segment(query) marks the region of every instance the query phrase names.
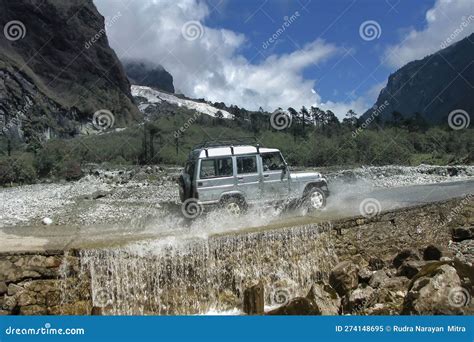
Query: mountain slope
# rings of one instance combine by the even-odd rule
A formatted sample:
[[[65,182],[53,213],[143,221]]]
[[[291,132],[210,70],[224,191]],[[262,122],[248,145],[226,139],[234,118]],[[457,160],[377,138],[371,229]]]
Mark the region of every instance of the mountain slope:
[[[0,39],[0,125],[4,124],[3,130],[26,138],[47,131],[59,136],[76,134],[82,123],[90,123],[93,115],[98,110],[105,109],[113,112],[117,126],[126,124],[140,117],[140,113],[134,104],[130,91],[130,85],[122,66],[115,53],[109,46],[105,32],[104,19],[99,13],[91,0],[22,0],[22,1],[0,1],[0,22],[3,28],[11,24],[13,20],[17,21],[16,28],[20,35],[14,37],[15,31],[11,31],[11,36],[1,34]]]
[[[473,115],[474,111],[474,33],[461,41],[422,59],[408,63],[389,77],[387,85],[380,93],[375,105],[379,107],[387,101],[389,105],[379,114],[382,121],[391,121],[393,111],[397,111],[407,118],[412,116],[418,111],[429,123],[434,124],[446,123],[448,114],[455,109],[461,109]],[[369,109],[362,117],[364,119],[371,115],[373,109]]]
[[[172,75],[168,72],[160,65],[154,66],[142,61],[125,61],[123,64],[129,79],[132,84],[138,84],[159,89],[169,93],[174,93],[175,89],[174,88]]]

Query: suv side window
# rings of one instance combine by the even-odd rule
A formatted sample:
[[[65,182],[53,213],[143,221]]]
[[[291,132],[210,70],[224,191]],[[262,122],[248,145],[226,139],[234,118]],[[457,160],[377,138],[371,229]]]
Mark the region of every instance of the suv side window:
[[[266,171],[281,170],[284,163],[280,153],[276,152],[272,153],[269,153],[261,154],[263,169],[264,173]]]
[[[242,174],[257,173],[257,167],[256,156],[244,156],[242,157],[237,157],[237,174]]]
[[[226,158],[210,159],[205,159],[201,161],[201,165],[200,176],[201,179],[219,177],[227,177],[233,175],[233,165],[231,157],[224,157]]]

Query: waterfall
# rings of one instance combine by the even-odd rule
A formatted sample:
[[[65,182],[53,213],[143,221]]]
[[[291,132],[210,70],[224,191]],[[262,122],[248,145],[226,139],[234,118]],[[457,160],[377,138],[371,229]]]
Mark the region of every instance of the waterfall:
[[[306,295],[313,282],[325,278],[337,261],[331,237],[334,233],[330,223],[319,225],[313,224],[270,231],[259,231],[243,234],[213,235],[209,237],[178,238],[172,237],[166,239],[136,243],[118,248],[86,250],[80,252],[81,264],[90,271],[93,306],[103,307],[103,313],[120,315],[145,314],[176,315],[183,314],[204,314],[210,311],[217,312],[240,309],[244,288],[260,280],[264,284],[266,296],[266,305],[275,305],[275,297],[284,293],[287,298]]]

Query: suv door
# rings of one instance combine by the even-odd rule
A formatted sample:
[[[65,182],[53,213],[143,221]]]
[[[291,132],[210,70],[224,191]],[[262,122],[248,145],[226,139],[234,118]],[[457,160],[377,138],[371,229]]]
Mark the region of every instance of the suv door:
[[[283,200],[287,198],[289,194],[289,188],[288,173],[286,170],[286,165],[280,153],[278,152],[273,152],[269,153],[263,153],[260,155],[261,159],[263,180],[263,196],[265,200]]]
[[[241,192],[244,196],[246,201],[254,201],[260,198],[261,194],[261,189],[260,185],[261,175],[258,168],[257,155],[247,155],[243,156],[236,156],[236,164],[237,168],[236,172],[237,182],[237,190]]]
[[[221,157],[201,159],[199,165],[199,169],[197,183],[197,190],[200,202],[216,202],[219,200],[222,193],[234,190],[235,183],[234,174],[234,164],[231,156],[226,157]]]

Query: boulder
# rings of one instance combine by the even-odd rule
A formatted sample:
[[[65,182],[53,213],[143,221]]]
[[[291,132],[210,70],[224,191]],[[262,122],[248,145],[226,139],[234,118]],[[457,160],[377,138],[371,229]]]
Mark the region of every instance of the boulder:
[[[432,260],[440,260],[443,255],[442,249],[438,246],[432,245],[430,245],[426,247],[423,252],[423,260],[429,261]]]
[[[7,292],[8,287],[7,286],[5,282],[1,281],[0,282],[0,295],[2,295]]]
[[[344,296],[351,290],[357,287],[358,283],[358,270],[357,266],[348,261],[343,261],[336,265],[330,274],[329,280],[329,284],[333,287],[340,296]]]
[[[372,287],[365,284],[360,284],[357,288],[344,298],[343,303],[344,301],[344,309],[346,312],[357,313],[361,313],[373,304],[375,291]]]
[[[420,260],[420,258],[417,251],[412,249],[405,249],[398,253],[395,257],[393,261],[393,265],[395,268],[399,268],[405,260]]]
[[[358,273],[359,281],[359,283],[363,283],[368,284],[368,283],[372,276],[374,272],[366,268],[362,268]]]
[[[266,314],[271,315],[321,315],[320,309],[316,306],[314,302],[309,299],[305,297],[298,297],[291,300],[285,305],[270,311]]]
[[[410,285],[409,290],[404,300],[402,314],[431,315],[474,314],[474,308],[469,289],[462,286],[463,284],[454,265],[442,262],[427,264],[412,281]]]
[[[53,222],[51,218],[47,217],[46,217],[42,219],[42,224],[45,225],[51,225]]]
[[[373,271],[384,269],[385,263],[382,259],[376,257],[372,257],[369,261],[369,268]]]
[[[313,284],[306,298],[310,299],[314,303],[321,315],[338,315],[341,303],[341,299],[337,293],[330,285],[319,282],[314,284]]]
[[[416,260],[407,260],[402,263],[402,265],[398,268],[398,272],[397,275],[400,276],[404,276],[410,279],[414,277],[422,268],[425,264],[425,262],[424,261]]]
[[[452,240],[456,242],[460,242],[465,240],[474,239],[474,227],[458,227],[451,230],[452,238]]]
[[[376,288],[380,287],[385,281],[389,279],[389,278],[384,270],[379,270],[375,272],[374,273],[368,283],[371,287]]]

